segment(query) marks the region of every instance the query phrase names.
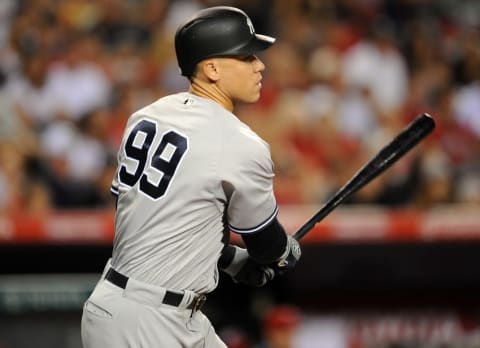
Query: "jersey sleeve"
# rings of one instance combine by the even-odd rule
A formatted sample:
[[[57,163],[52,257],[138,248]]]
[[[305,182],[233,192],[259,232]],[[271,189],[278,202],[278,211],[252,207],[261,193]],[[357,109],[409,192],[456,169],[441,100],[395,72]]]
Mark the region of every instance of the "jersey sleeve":
[[[111,194],[115,196],[119,196],[120,190],[120,183],[119,178],[120,164],[122,163],[124,150],[123,151],[125,144],[126,138],[130,131],[135,118],[134,119],[135,114],[128,118],[126,127],[123,134],[121,143],[119,149],[118,148],[116,159],[117,157],[117,167],[111,182],[110,190]]]
[[[226,214],[229,227],[235,233],[253,233],[259,231],[273,221],[277,215],[278,209],[273,190],[273,166],[268,145],[254,133],[244,132],[238,138],[231,139],[225,146],[227,151],[224,151],[223,166],[224,177],[222,179],[223,187],[228,201]]]
[[[113,177],[110,189],[111,194],[115,195],[113,196],[118,196],[119,194],[119,189],[118,172],[118,167]]]

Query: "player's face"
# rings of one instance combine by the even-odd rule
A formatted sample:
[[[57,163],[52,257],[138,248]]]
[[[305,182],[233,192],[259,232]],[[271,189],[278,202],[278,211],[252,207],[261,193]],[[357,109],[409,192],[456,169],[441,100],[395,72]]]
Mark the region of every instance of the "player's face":
[[[226,95],[233,101],[237,101],[251,103],[258,101],[260,96],[262,73],[265,69],[263,62],[254,55],[246,55],[244,56],[240,56],[224,58],[221,59],[221,77],[218,83],[219,86]]]

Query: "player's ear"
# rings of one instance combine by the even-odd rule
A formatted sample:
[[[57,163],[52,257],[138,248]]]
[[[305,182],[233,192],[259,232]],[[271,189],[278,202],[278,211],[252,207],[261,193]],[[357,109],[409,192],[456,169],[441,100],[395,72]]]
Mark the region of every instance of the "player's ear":
[[[218,60],[211,58],[212,59],[207,59],[203,61],[199,64],[199,66],[203,73],[208,79],[212,81],[217,81],[220,77],[220,73],[219,75],[220,70],[219,67]]]

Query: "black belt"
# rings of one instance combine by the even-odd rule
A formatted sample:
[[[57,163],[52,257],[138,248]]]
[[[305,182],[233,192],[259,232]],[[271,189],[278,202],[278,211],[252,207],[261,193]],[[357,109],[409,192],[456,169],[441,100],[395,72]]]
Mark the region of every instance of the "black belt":
[[[125,289],[129,279],[128,277],[118,272],[110,267],[105,276],[105,279],[117,286],[123,289]],[[162,301],[165,304],[178,307],[181,303],[185,294],[167,290],[166,291]],[[193,301],[187,306],[187,309],[191,309],[195,311],[200,309],[206,301],[206,296],[202,294],[195,297]]]

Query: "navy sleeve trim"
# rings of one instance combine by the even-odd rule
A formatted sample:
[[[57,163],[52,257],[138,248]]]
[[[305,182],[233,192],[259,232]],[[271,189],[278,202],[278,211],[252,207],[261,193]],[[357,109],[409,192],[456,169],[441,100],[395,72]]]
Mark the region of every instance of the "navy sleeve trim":
[[[110,191],[113,195],[118,196],[119,194],[118,188],[113,186],[113,184],[110,189]]]

